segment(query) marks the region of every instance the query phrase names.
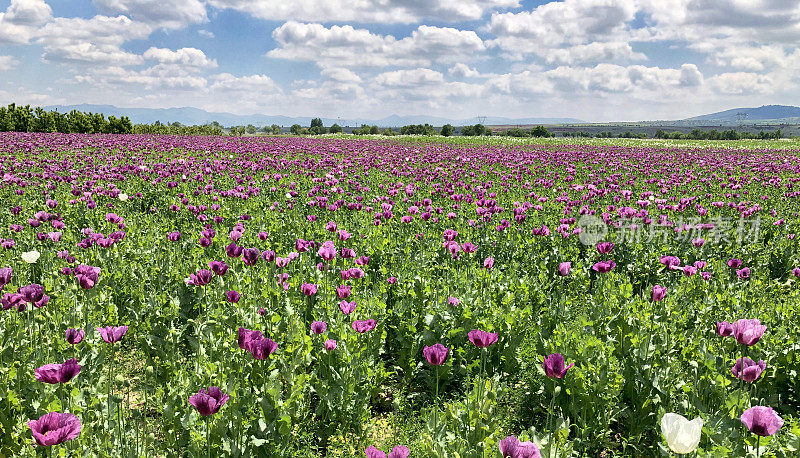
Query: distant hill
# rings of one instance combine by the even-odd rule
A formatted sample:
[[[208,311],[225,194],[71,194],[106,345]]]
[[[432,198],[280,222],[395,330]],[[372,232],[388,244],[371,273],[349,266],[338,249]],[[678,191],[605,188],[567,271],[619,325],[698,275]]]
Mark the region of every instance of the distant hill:
[[[158,109],[144,108],[122,108],[111,105],[80,104],[67,106],[59,105],[43,107],[48,110],[55,110],[62,113],[74,110],[89,112],[102,113],[108,116],[128,116],[133,123],[153,123],[157,121],[164,123],[179,122],[186,125],[201,125],[216,121],[225,126],[231,126],[252,124],[259,127],[275,124],[288,127],[294,124],[308,126],[313,117],[294,117],[256,114],[250,115],[239,115],[228,113],[207,112],[201,109],[190,107]],[[438,127],[448,123],[456,126],[473,125],[478,122],[476,118],[454,119],[430,116],[405,116],[393,115],[380,119],[356,119],[322,118],[323,124],[329,126],[336,123],[342,126],[378,125],[380,127],[399,127],[411,124],[430,124]],[[566,124],[583,123],[580,119],[566,118],[524,118],[516,119],[497,117],[486,117],[484,124],[488,125],[509,124],[519,125],[534,124]]]
[[[763,120],[778,120],[796,118],[800,118],[800,107],[780,105],[766,105],[756,108],[738,108],[699,116],[686,119],[686,121],[741,121],[745,122]]]

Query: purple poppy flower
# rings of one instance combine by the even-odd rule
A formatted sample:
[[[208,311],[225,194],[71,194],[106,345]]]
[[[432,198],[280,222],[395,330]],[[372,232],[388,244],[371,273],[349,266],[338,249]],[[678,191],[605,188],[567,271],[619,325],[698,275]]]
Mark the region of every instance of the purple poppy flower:
[[[62,364],[48,364],[35,369],[34,374],[36,379],[39,381],[50,384],[65,383],[73,379],[80,371],[82,366],[78,364],[76,359],[73,358],[66,361]]]
[[[324,342],[324,346],[327,351],[332,351],[336,349],[337,347],[337,341],[332,339],[329,339]]]
[[[344,314],[348,315],[354,311],[356,307],[356,303],[355,301],[351,302],[348,302],[344,300],[342,300],[339,304],[340,309]]]
[[[616,264],[612,259],[607,261],[602,261],[598,262],[593,265],[592,269],[600,273],[607,273],[614,269]]]
[[[256,248],[247,248],[242,251],[242,258],[245,265],[251,266],[255,265],[260,255],[260,250]]]
[[[614,244],[609,242],[601,242],[596,244],[596,248],[599,254],[607,254],[611,252],[614,246]]]
[[[18,312],[22,312],[26,310],[27,306],[24,296],[18,293],[5,293],[2,297],[2,309],[7,310],[14,307],[18,309]]]
[[[128,326],[124,326],[116,327],[109,326],[107,327],[97,327],[96,329],[99,334],[103,340],[107,343],[113,343],[118,342],[126,333],[128,329]]]
[[[82,329],[77,329],[71,328],[67,329],[65,334],[67,342],[71,344],[71,345],[75,345],[79,343],[84,339],[85,335],[85,331]]]
[[[386,453],[378,449],[374,446],[369,446],[365,451],[366,458],[387,458],[387,457]]]
[[[200,269],[194,274],[190,274],[189,278],[185,280],[186,285],[203,286],[209,284],[214,274],[213,272],[207,269]]]
[[[301,286],[301,293],[307,296],[311,296],[317,293],[318,288],[317,285],[308,283],[303,283]]]
[[[459,305],[460,302],[458,298],[454,297],[450,296],[452,297],[448,297],[448,304],[454,307]]]
[[[269,250],[265,250],[265,251],[261,253],[261,258],[267,262],[271,262],[275,261],[276,257],[276,255],[275,251]]]
[[[558,268],[558,272],[560,276],[567,276],[570,274],[571,268],[571,262],[563,262],[559,264]]]
[[[100,267],[96,267],[85,265],[78,265],[74,270],[75,275],[82,289],[90,289],[94,287],[99,280],[99,275],[101,271]]]
[[[766,368],[766,363],[762,360],[756,362],[749,358],[745,357],[743,361],[742,358],[737,359],[736,364],[732,367],[731,372],[734,377],[741,379],[747,382],[752,382],[758,379],[762,373]]]
[[[321,334],[327,330],[327,326],[326,322],[322,321],[314,321],[311,325],[311,331],[315,334]]]
[[[253,331],[246,329],[242,327],[239,327],[238,332],[238,345],[240,349],[247,350],[248,343],[252,340],[258,340],[265,339],[261,331]]]
[[[363,278],[365,274],[363,270],[359,268],[355,267],[353,267],[346,271],[341,271],[343,272],[347,272],[349,278],[359,279]]]
[[[200,389],[198,393],[189,398],[189,403],[195,407],[200,415],[205,416],[209,416],[218,412],[223,405],[228,401],[230,395],[222,393],[219,387],[213,386],[207,389]]]
[[[388,456],[388,458],[407,458],[410,454],[410,450],[405,446],[399,445],[401,446],[395,446],[391,451]]]
[[[241,294],[240,293],[236,291],[231,290],[226,292],[226,298],[227,302],[232,303],[238,303],[241,298]]]
[[[10,283],[12,276],[13,269],[10,267],[3,267],[5,268],[0,268],[0,289],[1,289],[6,285]]]
[[[264,360],[277,350],[277,343],[268,338],[261,338],[263,339],[252,340],[252,339],[247,342],[247,349],[256,360]]]
[[[684,275],[689,276],[689,277],[694,275],[698,272],[696,267],[687,265],[683,267],[683,271]]]
[[[547,356],[543,361],[543,367],[547,377],[563,379],[568,370],[574,366],[574,362],[568,366],[565,366],[565,359],[560,353],[556,353]]]
[[[726,321],[721,322],[717,322],[716,329],[717,334],[722,337],[725,337],[733,335],[734,329],[734,325]]]
[[[76,438],[80,435],[81,429],[81,422],[74,414],[51,412],[44,415],[37,420],[32,420],[27,423],[38,446],[51,446],[60,444]]]
[[[351,286],[345,285],[341,285],[336,288],[336,291],[338,298],[342,299],[346,299],[347,298],[351,295],[351,290],[352,292]]]
[[[429,364],[434,365],[443,365],[446,361],[449,354],[449,349],[441,344],[438,343],[432,346],[425,346],[423,350],[423,354]]]
[[[362,320],[354,321],[351,326],[355,331],[363,334],[372,330],[376,328],[376,322],[373,318],[368,320]]]
[[[174,231],[176,232],[171,232],[167,234],[167,239],[174,242],[177,241],[179,241],[181,237],[181,233],[178,231]]]
[[[471,343],[477,347],[481,348],[485,348],[497,342],[499,333],[492,333],[476,329],[472,329],[468,334],[468,338]]]
[[[228,272],[229,266],[223,261],[209,261],[209,267],[215,274],[219,276],[223,276]]]
[[[333,241],[325,241],[318,251],[318,254],[323,260],[328,261],[332,260],[336,255],[336,250]]]
[[[500,452],[504,458],[540,458],[541,456],[539,448],[534,443],[529,441],[521,442],[514,436],[509,436],[500,441],[499,444]]]
[[[735,259],[730,259],[727,263],[729,267],[733,269],[737,269],[742,266],[743,262],[741,259],[739,259],[733,258]]]
[[[660,258],[660,263],[664,265],[666,267],[670,269],[671,269],[680,265],[680,260],[678,257],[672,256],[664,256]]]
[[[666,294],[667,288],[660,285],[654,285],[651,294],[651,300],[655,302],[656,302],[660,301],[664,299]]]
[[[772,436],[783,426],[784,420],[770,407],[756,406],[747,410],[742,414],[740,419],[750,432],[760,436]]]
[[[396,284],[397,280],[397,277],[392,276],[392,277],[387,278],[387,282],[391,285],[392,285]]]
[[[751,273],[751,272],[750,268],[746,267],[744,267],[744,268],[736,270],[736,274],[739,279],[746,279],[750,277]]]
[[[44,296],[44,289],[42,285],[36,284],[32,284],[19,288],[18,293],[23,297],[26,302],[31,303],[35,303],[41,301]]]
[[[800,267],[795,267],[794,269],[793,267],[792,274],[796,277],[800,277]]]
[[[241,256],[242,254],[243,248],[238,246],[233,242],[230,243],[230,244],[226,246],[226,255],[231,258],[237,258]]]
[[[766,330],[766,326],[761,324],[758,319],[740,319],[733,324],[733,335],[740,344],[751,346],[758,342],[761,338]]]
[[[492,268],[494,265],[494,258],[492,257],[488,257],[484,260],[483,265],[483,267],[488,270],[492,269]]]

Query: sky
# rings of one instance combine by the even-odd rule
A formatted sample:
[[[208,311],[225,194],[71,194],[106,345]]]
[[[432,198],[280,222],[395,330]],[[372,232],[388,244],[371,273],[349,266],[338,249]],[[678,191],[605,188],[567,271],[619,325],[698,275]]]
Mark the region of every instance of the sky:
[[[183,0],[0,0],[0,103],[43,105],[87,103],[146,108],[192,107],[228,113],[377,119],[394,114],[468,118],[474,116],[536,117],[572,117],[594,122],[679,119],[727,109],[772,104],[800,105],[800,0],[785,0]]]

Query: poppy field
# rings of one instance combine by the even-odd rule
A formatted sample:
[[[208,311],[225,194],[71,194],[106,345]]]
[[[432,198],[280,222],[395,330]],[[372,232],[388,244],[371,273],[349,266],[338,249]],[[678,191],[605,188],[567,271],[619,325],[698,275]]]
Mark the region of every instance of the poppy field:
[[[800,448],[800,256],[798,252],[800,149],[657,143],[404,142],[395,140],[270,137],[203,137],[0,133],[0,456],[462,457],[794,457]]]

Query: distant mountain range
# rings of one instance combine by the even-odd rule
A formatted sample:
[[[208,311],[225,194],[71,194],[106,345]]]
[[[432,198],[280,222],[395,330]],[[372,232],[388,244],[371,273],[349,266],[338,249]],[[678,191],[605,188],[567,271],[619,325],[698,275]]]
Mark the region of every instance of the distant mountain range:
[[[217,121],[225,127],[252,124],[258,127],[275,124],[286,127],[296,124],[308,126],[313,117],[295,117],[254,114],[250,115],[239,115],[228,113],[217,113],[191,107],[158,109],[144,108],[121,108],[111,105],[80,104],[67,106],[59,105],[43,107],[48,110],[54,110],[63,113],[75,110],[87,112],[102,113],[107,116],[128,116],[133,123],[153,123],[157,121],[164,123],[179,122],[186,125],[200,125]],[[393,115],[380,119],[367,119],[321,118],[324,125],[329,126],[336,123],[342,126],[376,125],[380,127],[399,127],[411,124],[430,124],[438,127],[448,123],[455,126],[473,125],[479,122],[477,118],[453,119],[430,116],[405,116]],[[486,125],[519,125],[542,124],[579,124],[585,121],[572,118],[522,118],[516,119],[500,117],[487,117],[481,121]]]
[[[771,120],[791,120],[795,121],[800,120],[800,107],[780,105],[766,105],[756,108],[738,108],[699,116],[687,119],[686,121],[720,121],[724,122],[735,121],[741,122]]]

